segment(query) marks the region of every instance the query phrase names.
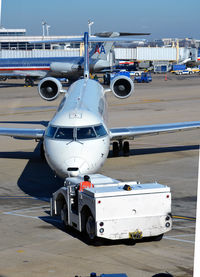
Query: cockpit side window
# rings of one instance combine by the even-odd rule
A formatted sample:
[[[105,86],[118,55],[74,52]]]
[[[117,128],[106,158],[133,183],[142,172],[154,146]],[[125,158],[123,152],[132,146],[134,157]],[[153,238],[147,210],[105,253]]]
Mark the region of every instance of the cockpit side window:
[[[57,127],[50,126],[47,128],[46,135],[48,137],[53,138],[57,129]]]
[[[100,126],[95,126],[94,128],[97,135],[97,137],[99,137],[107,135],[107,133],[103,125],[98,125]]]
[[[93,128],[91,127],[85,127],[83,128],[77,128],[77,139],[86,139],[95,138],[96,136],[96,135]]]
[[[73,128],[58,128],[58,129],[55,136],[56,139],[60,139],[73,140]]]

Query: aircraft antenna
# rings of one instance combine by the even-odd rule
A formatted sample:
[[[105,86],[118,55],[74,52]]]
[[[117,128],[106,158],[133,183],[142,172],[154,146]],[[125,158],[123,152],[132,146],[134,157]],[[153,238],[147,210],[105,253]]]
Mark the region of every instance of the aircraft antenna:
[[[89,53],[88,38],[88,32],[85,32],[84,35],[84,78],[87,79],[89,78]]]

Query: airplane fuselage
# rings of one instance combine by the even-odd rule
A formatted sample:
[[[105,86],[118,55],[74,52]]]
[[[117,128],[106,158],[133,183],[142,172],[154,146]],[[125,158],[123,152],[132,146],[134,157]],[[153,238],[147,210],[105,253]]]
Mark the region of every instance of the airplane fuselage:
[[[103,87],[96,81],[88,79],[81,79],[72,84],[68,91],[67,95],[63,98],[57,111],[50,123],[45,133],[44,140],[44,148],[47,161],[51,168],[61,177],[72,176],[76,176],[80,174],[93,173],[97,171],[104,163],[108,155],[110,143],[110,138],[109,131],[106,126],[107,106]]]
[[[83,57],[43,57],[41,58],[4,58],[0,60],[0,77],[2,73],[9,76],[8,77],[12,74],[18,76],[28,76],[34,78],[32,79],[43,78],[49,76],[60,78],[64,77],[70,80],[70,81],[74,81],[80,78],[80,76],[83,76],[83,61],[84,61]],[[91,73],[97,72],[101,70],[109,67],[109,62],[106,60],[101,60],[91,59],[90,70]]]

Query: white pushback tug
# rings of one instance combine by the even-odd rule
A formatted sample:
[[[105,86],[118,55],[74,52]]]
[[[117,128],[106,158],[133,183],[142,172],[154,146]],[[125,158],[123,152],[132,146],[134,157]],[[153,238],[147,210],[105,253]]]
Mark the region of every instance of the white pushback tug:
[[[97,238],[104,238],[112,240],[127,239],[140,239],[144,237],[151,237],[158,240],[162,238],[163,234],[171,230],[172,226],[171,209],[171,193],[169,187],[156,183],[150,183],[142,184],[133,181],[129,182],[122,182],[100,174],[90,174],[92,184],[94,184],[94,188],[86,188],[81,193],[78,189],[79,184],[83,181],[83,176],[71,177],[66,178],[63,186],[53,194],[51,201],[51,216],[60,216],[65,226],[70,226],[83,233],[92,241]]]

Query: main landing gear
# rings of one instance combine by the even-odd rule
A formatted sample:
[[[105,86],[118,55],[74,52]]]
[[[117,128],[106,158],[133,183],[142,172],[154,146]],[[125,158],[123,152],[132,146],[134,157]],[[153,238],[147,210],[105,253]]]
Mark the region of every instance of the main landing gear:
[[[119,156],[119,154],[121,150],[123,151],[123,155],[125,156],[129,156],[130,155],[130,151],[129,142],[127,141],[121,142],[123,141],[115,142],[117,141],[113,142],[113,156],[115,157]]]
[[[25,80],[25,86],[28,87],[33,87],[34,85],[34,83],[33,78],[30,77],[26,77]]]

